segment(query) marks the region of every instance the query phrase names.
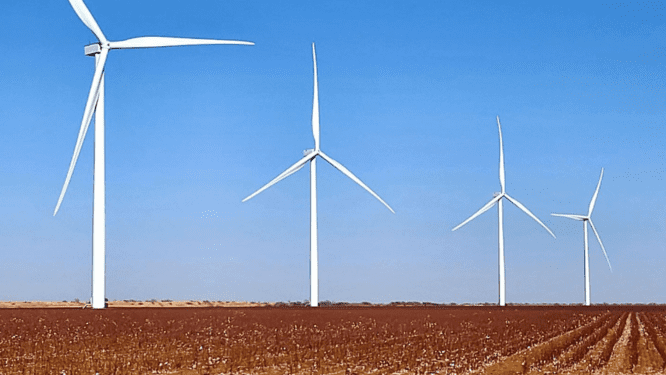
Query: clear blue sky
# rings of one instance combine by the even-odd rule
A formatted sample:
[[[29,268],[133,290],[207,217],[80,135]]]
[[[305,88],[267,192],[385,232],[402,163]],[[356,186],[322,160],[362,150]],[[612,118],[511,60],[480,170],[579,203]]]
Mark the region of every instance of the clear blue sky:
[[[316,42],[319,70],[322,150],[349,168],[395,209],[395,215],[331,166],[319,162],[320,300],[369,301],[497,302],[497,212],[495,208],[454,233],[451,229],[485,204],[499,188],[497,114],[503,125],[508,192],[528,207],[556,233],[556,240],[512,205],[505,206],[507,302],[583,302],[583,227],[579,222],[553,217],[549,213],[585,213],[603,166],[605,173],[593,218],[614,268],[611,274],[595,239],[590,237],[592,303],[666,302],[665,124],[666,114],[666,5],[662,2],[482,2],[230,1],[89,1],[85,2],[110,41],[149,35],[250,40],[255,46],[213,46],[111,51],[106,69],[107,180],[107,295],[109,299],[194,299],[268,301],[301,301],[309,298],[309,174],[306,168],[245,203],[240,201],[300,158],[304,149],[314,147],[311,130],[312,80],[311,42]],[[0,14],[0,300],[86,300],[90,297],[93,135],[92,126],[59,214],[52,216],[72,154],[94,68],[93,59],[83,55],[83,46],[96,40],[65,0],[1,3]]]

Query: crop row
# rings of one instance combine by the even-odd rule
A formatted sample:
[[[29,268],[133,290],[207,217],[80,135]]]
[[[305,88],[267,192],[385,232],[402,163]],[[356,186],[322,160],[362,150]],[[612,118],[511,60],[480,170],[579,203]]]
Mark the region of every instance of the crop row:
[[[491,374],[500,373],[559,374],[597,373],[604,374],[629,373],[663,373],[666,368],[666,347],[664,315],[660,313],[637,311],[615,311],[601,317],[586,325],[561,334],[552,339],[528,348],[482,368],[479,372]]]

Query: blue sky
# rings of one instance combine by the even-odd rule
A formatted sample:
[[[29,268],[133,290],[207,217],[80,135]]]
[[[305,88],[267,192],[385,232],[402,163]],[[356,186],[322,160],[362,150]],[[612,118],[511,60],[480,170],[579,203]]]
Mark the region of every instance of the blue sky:
[[[299,159],[314,144],[311,131],[312,79],[311,43],[316,42],[319,72],[322,149],[351,170],[395,209],[395,215],[331,166],[318,162],[320,300],[342,301],[497,302],[497,209],[493,209],[454,233],[450,230],[485,204],[499,188],[497,114],[503,123],[507,190],[554,230],[557,240],[513,206],[505,205],[507,303],[574,303],[583,301],[583,229],[581,223],[553,217],[549,213],[585,213],[603,166],[605,173],[593,218],[614,268],[611,274],[595,239],[590,237],[592,303],[666,303],[665,125],[666,105],[666,5],[662,2],[463,2],[367,2],[169,1],[89,0],[85,2],[110,41],[150,35],[249,40],[256,46],[213,46],[111,51],[106,69],[107,298],[112,299],[192,299],[270,301],[301,301],[309,298],[309,174],[306,168],[247,202],[240,201]],[[83,46],[96,41],[65,0],[2,3],[0,13],[0,300],[86,300],[90,297],[93,133],[91,126],[60,213],[52,215],[70,161],[94,69],[93,59],[83,55]]]

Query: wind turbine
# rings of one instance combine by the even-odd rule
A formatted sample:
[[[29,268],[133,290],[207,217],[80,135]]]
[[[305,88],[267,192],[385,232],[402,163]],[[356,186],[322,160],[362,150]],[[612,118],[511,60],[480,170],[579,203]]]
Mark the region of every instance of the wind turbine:
[[[318,259],[317,236],[317,207],[316,184],[316,160],[317,156],[322,158],[355,182],[371,194],[394,213],[393,209],[374,192],[346,168],[342,165],[324,153],[320,148],[319,106],[318,93],[317,67],[315,49],[315,45],[313,42],[312,47],[314,70],[314,92],[312,122],[313,135],[316,148],[303,151],[304,157],[283,172],[271,181],[249,196],[245,198],[242,202],[247,201],[273,185],[289,176],[302,168],[310,161],[310,192],[311,202],[310,275],[310,305],[314,307],[318,306]]]
[[[494,198],[492,199],[478,211],[466,220],[451,230],[455,231],[497,204],[498,208],[499,250],[499,305],[504,307],[506,303],[505,292],[505,268],[504,245],[503,220],[503,205],[502,198],[505,198],[532,218],[551,234],[555,238],[554,233],[523,205],[518,201],[510,196],[506,193],[505,184],[505,179],[504,160],[502,134],[499,116],[497,116],[497,122],[499,131],[500,153],[499,178],[502,192],[494,193]]]
[[[147,48],[194,45],[226,44],[253,45],[252,42],[224,40],[163,37],[139,37],[116,42],[107,40],[90,12],[82,0],[69,0],[70,4],[80,19],[93,33],[99,42],[85,47],[85,55],[90,56],[95,56],[95,70],[91,87],[87,100],[73,155],[65,181],[53,215],[57,214],[65,194],[77,161],[83,142],[94,112],[96,113],[95,127],[93,202],[93,229],[92,308],[105,308],[105,163],[104,140],[104,69],[109,51],[113,49]]]
[[[603,175],[603,169],[602,167],[600,178],[597,187],[590,203],[587,216],[570,214],[550,214],[554,216],[569,218],[574,220],[583,221],[584,225],[584,263],[585,285],[585,303],[588,307],[591,304],[590,299],[589,258],[588,247],[588,231],[587,224],[589,223],[600,245],[611,271],[612,273],[612,268],[603,244],[597,231],[591,219],[591,215],[593,211],[596,202],[600,187]]]

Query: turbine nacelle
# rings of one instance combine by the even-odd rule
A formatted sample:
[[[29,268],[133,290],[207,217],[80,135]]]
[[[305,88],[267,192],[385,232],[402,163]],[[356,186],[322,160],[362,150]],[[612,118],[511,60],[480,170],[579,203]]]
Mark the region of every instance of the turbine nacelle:
[[[307,149],[303,151],[303,156],[308,156],[314,153],[315,153],[315,149]]]
[[[95,44],[86,45],[84,48],[84,54],[87,56],[93,56],[99,53],[101,53],[103,47],[102,47],[101,43],[93,43]]]

